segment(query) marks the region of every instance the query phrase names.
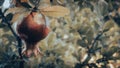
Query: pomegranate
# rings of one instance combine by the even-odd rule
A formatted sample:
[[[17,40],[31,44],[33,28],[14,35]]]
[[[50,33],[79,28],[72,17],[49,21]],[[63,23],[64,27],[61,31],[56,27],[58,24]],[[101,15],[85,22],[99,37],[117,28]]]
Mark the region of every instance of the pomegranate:
[[[36,56],[39,54],[43,54],[40,52],[38,45],[39,47],[38,42],[43,39],[48,35],[49,31],[50,31],[48,26],[46,24],[46,19],[44,15],[40,14],[39,14],[36,12],[31,12],[30,14],[23,19],[21,23],[17,25],[17,31],[21,39],[25,41],[26,46],[26,50],[23,51],[23,54],[28,57],[30,57],[32,53],[33,54]]]

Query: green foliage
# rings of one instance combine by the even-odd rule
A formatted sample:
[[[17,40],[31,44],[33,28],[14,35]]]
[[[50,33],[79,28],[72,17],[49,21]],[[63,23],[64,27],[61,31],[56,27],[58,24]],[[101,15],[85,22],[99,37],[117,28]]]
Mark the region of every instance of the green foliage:
[[[119,14],[111,15],[110,16],[111,13],[117,11],[115,12],[119,13],[118,10],[120,3],[120,2],[116,1],[115,3],[113,0],[76,0],[72,1],[66,0],[67,2],[66,7],[70,9],[71,13],[71,14],[62,18],[56,19],[58,18],[50,18],[50,25],[51,31],[47,38],[39,42],[40,47],[41,51],[43,54],[43,56],[34,57],[28,58],[24,57],[25,64],[24,67],[27,68],[75,68],[88,68],[86,67],[93,68],[111,68],[112,66],[116,68],[120,67],[120,41],[120,28],[118,24],[120,19]],[[10,31],[5,24],[0,23],[0,68],[2,67],[17,68],[19,65],[20,60],[17,51],[18,47],[14,46],[16,45],[16,41],[14,37],[11,33]],[[10,21],[12,17],[12,14],[8,14],[10,15],[7,15],[7,19]],[[106,20],[105,16],[108,16],[108,19]]]

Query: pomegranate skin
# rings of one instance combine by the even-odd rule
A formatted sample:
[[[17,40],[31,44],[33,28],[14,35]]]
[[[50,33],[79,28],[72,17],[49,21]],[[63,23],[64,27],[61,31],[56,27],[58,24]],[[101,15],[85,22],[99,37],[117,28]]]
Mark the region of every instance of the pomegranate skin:
[[[17,30],[20,37],[20,38],[24,40],[26,45],[26,49],[27,50],[23,51],[23,54],[27,56],[27,57],[31,56],[32,52],[36,57],[38,54],[41,54],[37,43],[41,40],[45,38],[48,34],[50,30],[49,30],[48,26],[45,25],[45,21],[46,23],[44,16],[40,15],[39,17],[37,13],[38,12],[31,12],[28,16],[24,18],[20,24],[18,25]]]

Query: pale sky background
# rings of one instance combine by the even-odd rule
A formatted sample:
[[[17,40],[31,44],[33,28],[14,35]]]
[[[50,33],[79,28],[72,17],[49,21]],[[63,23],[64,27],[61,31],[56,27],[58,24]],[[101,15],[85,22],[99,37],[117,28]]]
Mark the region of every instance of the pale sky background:
[[[2,8],[3,12],[6,8],[9,8],[10,4],[10,2],[9,4],[10,0],[5,0],[2,6]]]

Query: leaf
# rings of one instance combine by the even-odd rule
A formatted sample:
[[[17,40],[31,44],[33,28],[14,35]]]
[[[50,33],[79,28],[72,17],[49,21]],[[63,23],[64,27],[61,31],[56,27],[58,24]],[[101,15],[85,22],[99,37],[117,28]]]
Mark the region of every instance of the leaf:
[[[100,0],[96,3],[95,8],[95,9],[97,13],[99,16],[102,15],[104,16],[108,14],[108,7],[109,9],[108,4],[105,0]]]
[[[35,6],[28,1],[30,0],[20,0],[20,4],[25,7],[27,8],[31,8]],[[36,2],[36,1],[35,0],[35,2]]]
[[[40,0],[40,2],[38,8],[39,9],[50,6],[51,4],[50,0]],[[30,2],[33,4],[36,4],[32,2]],[[31,1],[32,1],[33,0],[31,0]]]
[[[12,17],[11,23],[13,23],[18,20],[18,19],[20,15],[20,13],[16,13],[15,15],[14,13],[13,19]]]
[[[14,23],[19,20],[21,20],[29,14],[31,12],[27,11],[29,12],[18,13],[14,14],[12,19],[11,22]]]
[[[113,54],[119,50],[119,47],[117,46],[113,46],[107,49],[101,51],[103,51],[102,54],[107,57],[111,57]]]
[[[40,9],[40,13],[41,13],[47,16],[54,17],[62,17],[69,14],[70,12],[67,8],[60,6],[50,6],[52,7],[47,7]]]
[[[22,13],[26,11],[28,11],[23,7],[17,7],[13,8],[9,8],[5,13],[5,15],[9,13],[14,13],[12,14],[18,13]]]
[[[5,15],[9,14],[10,13],[14,14],[12,19],[11,22],[13,23],[17,21],[17,20],[22,18],[26,16],[26,14],[27,16],[30,11],[28,11],[23,7],[16,7],[14,8],[10,8],[6,11]]]
[[[111,20],[110,20],[106,22],[103,27],[103,32],[109,31],[113,26],[114,28],[114,22]]]
[[[52,4],[57,5],[57,4],[61,5],[65,4],[65,0],[55,0],[51,1]]]

